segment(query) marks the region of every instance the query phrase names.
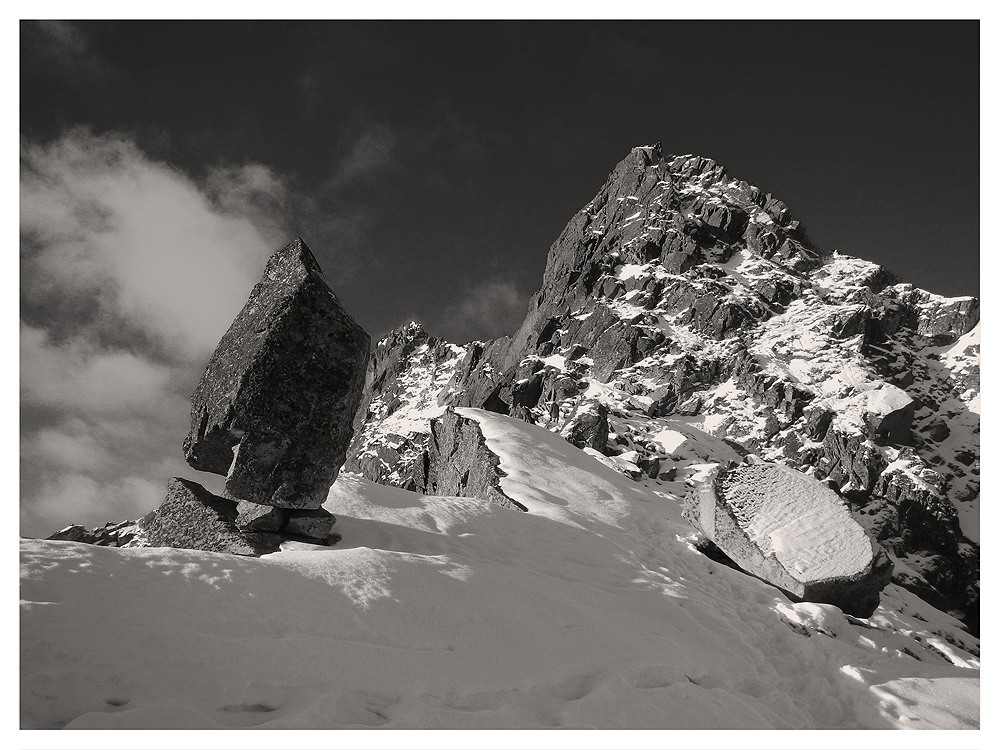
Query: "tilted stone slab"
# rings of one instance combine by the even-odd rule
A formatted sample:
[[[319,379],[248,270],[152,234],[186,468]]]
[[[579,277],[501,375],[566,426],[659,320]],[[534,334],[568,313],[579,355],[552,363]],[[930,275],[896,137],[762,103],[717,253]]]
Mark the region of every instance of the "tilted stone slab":
[[[506,474],[500,469],[500,458],[487,447],[485,438],[477,421],[460,415],[450,406],[442,417],[431,420],[427,454],[424,462],[417,462],[421,471],[415,472],[416,485],[427,495],[475,497],[517,510],[526,511],[524,506],[506,495],[500,487],[500,478]]]
[[[685,498],[684,515],[746,572],[768,581],[798,599],[831,603],[851,614],[868,618],[879,604],[879,593],[889,582],[893,566],[885,553],[853,519],[834,492],[818,481],[782,465],[770,463],[743,464],[727,471],[716,469]]]
[[[369,335],[344,311],[325,279],[316,258],[300,238],[271,256],[262,278],[251,293],[246,304],[220,342],[192,398],[191,430],[184,444],[185,459],[194,469],[227,475],[225,495],[235,499],[284,508],[319,509],[344,462],[352,434],[352,423],[361,399],[370,345]]]
[[[241,532],[236,525],[237,509],[234,501],[214,495],[196,482],[175,477],[168,482],[167,495],[160,507],[140,521],[145,535],[145,543],[154,547],[173,547],[254,556],[278,551],[280,539],[275,535],[258,532]]]

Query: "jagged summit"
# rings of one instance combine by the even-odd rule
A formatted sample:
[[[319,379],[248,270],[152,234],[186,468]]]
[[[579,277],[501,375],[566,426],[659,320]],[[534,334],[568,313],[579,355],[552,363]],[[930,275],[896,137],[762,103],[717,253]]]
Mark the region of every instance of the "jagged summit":
[[[896,566],[896,578],[940,606],[962,612],[974,624],[978,598],[978,299],[946,298],[912,287],[878,264],[817,247],[784,202],[750,183],[731,177],[720,163],[702,156],[665,154],[658,144],[634,148],[614,169],[595,197],[573,216],[549,250],[541,287],[531,300],[522,326],[510,336],[453,348],[430,336],[410,351],[400,330],[379,344],[373,359],[385,374],[371,377],[371,407],[352,447],[353,469],[390,484],[412,486],[429,427],[447,405],[476,407],[523,417],[594,451],[616,469],[636,478],[652,478],[678,500],[711,464],[750,452],[825,480],[851,501],[854,517],[887,548]],[[422,404],[411,413],[407,401]]]

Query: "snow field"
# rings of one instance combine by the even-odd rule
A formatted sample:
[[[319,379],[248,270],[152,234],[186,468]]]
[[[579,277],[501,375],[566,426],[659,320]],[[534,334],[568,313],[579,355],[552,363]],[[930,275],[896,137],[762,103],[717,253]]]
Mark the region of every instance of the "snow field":
[[[642,484],[631,481],[541,428],[484,411],[460,410],[480,422],[490,448],[501,457],[502,489],[530,508],[523,514],[471,498],[426,497],[342,474],[324,506],[336,514],[343,541],[330,549],[292,543],[258,560],[189,550],[150,548],[121,549],[22,539],[21,636],[21,721],[24,728],[632,728],[886,728],[896,726],[977,726],[978,663],[972,638],[959,632],[954,621],[898,588],[868,622],[845,617],[836,608],[790,603],[780,591],[699,555],[686,540],[691,533],[676,504]],[[952,659],[926,642],[947,640]]]

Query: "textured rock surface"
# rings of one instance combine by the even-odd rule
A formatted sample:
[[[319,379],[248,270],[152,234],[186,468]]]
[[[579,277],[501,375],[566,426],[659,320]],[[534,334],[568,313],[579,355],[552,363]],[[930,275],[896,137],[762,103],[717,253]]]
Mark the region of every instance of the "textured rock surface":
[[[216,496],[197,483],[179,478],[169,480],[165,501],[141,522],[147,546],[164,546],[254,556],[276,551],[279,544],[278,536],[261,532],[241,532],[236,524],[237,510],[235,501]]]
[[[633,478],[647,479],[655,467],[664,492],[680,500],[708,463],[718,463],[726,453],[753,454],[830,482],[850,502],[851,515],[877,538],[895,563],[894,580],[977,628],[979,564],[979,301],[972,297],[944,298],[906,284],[880,265],[816,248],[784,202],[730,175],[708,158],[666,155],[657,147],[641,147],[620,162],[594,199],[573,217],[549,251],[544,278],[519,330],[501,339],[465,345],[448,384],[439,383],[446,371],[402,362],[384,397],[373,382],[372,403],[397,404],[389,416],[374,408],[364,425],[368,477],[403,486],[422,469],[416,460],[429,432],[429,420],[406,434],[379,425],[404,423],[418,394],[434,393],[442,404],[479,407],[524,418],[602,453],[611,465]],[[580,418],[598,403],[607,411],[608,439],[584,436]]]
[[[192,399],[192,429],[184,444],[185,459],[196,469],[227,475],[226,494],[232,498],[286,508],[319,508],[343,463],[352,433],[352,423],[361,399],[370,343],[367,333],[342,309],[309,248],[298,238],[270,258],[262,278],[218,346]]]
[[[425,449],[430,420],[441,415],[445,408],[438,401],[467,350],[431,336],[418,324],[410,323],[395,330],[376,344],[368,364],[362,401],[354,421],[354,437],[348,452],[344,470],[361,474],[374,481],[395,486],[412,486],[412,473]]]
[[[287,534],[320,541],[324,540],[329,536],[336,521],[336,516],[321,508],[313,510],[291,511],[288,516],[287,523],[283,530]]]
[[[427,453],[425,459],[426,473],[421,477],[423,493],[433,495],[475,497],[493,502],[503,506],[525,510],[523,506],[505,495],[500,488],[499,481],[504,474],[499,467],[500,459],[487,446],[478,422],[458,414],[452,409],[448,409],[441,417],[431,421]]]
[[[239,529],[244,530],[269,531],[280,531],[285,525],[288,513],[286,509],[263,505],[242,500],[237,503],[237,514],[236,523]]]
[[[685,498],[684,516],[744,570],[773,584],[799,599],[830,603],[853,615],[867,617],[878,607],[880,591],[890,582],[892,564],[885,553],[850,516],[837,495],[820,482],[779,464],[755,463],[738,466],[727,471],[714,471]]]

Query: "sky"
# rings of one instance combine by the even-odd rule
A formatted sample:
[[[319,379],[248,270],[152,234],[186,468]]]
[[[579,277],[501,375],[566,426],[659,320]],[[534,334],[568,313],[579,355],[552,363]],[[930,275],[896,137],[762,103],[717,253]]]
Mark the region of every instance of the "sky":
[[[582,22],[234,22],[46,22],[20,23],[20,302],[21,534],[42,537],[72,522],[94,525],[139,516],[159,504],[170,475],[205,478],[181,460],[191,395],[212,350],[244,302],[270,254],[298,235],[311,246],[343,305],[376,339],[412,318],[455,344],[515,331],[541,279],[548,247],[633,146],[661,142],[665,153],[705,155],[786,202],[819,246],[882,263],[905,280],[943,295],[979,295],[979,25],[975,22]]]

